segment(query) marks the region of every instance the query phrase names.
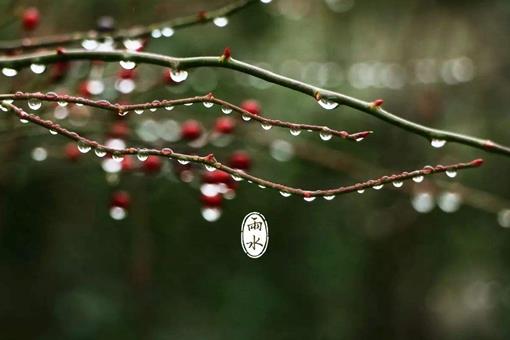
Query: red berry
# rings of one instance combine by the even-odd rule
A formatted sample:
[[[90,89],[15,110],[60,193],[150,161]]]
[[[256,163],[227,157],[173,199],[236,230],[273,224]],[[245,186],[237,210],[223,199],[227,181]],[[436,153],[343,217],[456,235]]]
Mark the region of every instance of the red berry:
[[[118,71],[118,78],[123,79],[132,79],[136,78],[136,70],[134,69],[122,69]]]
[[[251,166],[251,158],[248,153],[247,153],[243,151],[235,151],[230,157],[229,161],[229,165],[234,168],[244,170],[248,170]]]
[[[80,158],[81,154],[75,143],[68,143],[65,148],[65,155],[68,160],[72,161],[76,161]]]
[[[207,171],[203,173],[202,182],[207,183],[218,184],[223,183],[227,184],[227,183],[231,182],[232,179],[229,173],[226,172],[221,170],[215,170],[211,172]]]
[[[22,24],[25,30],[30,31],[34,30],[38,25],[40,20],[40,17],[38,9],[34,7],[31,7],[26,9],[23,13],[22,18]]]
[[[110,129],[109,135],[113,138],[119,138],[123,139],[129,136],[130,133],[130,129],[126,121],[115,121],[117,122],[113,123]]]
[[[235,120],[229,117],[219,117],[216,121],[215,126],[215,130],[220,133],[224,134],[228,134],[232,133],[235,127]]]
[[[130,194],[124,191],[118,191],[113,193],[111,200],[111,206],[118,207],[120,207],[126,209],[128,208],[131,202]]]
[[[78,93],[79,91],[80,96],[84,97],[86,98],[91,96],[91,92],[89,90],[88,85],[88,81],[82,81],[79,86]]]
[[[222,57],[223,57],[225,61],[228,61],[231,57],[231,49],[228,47],[227,46],[224,50]]]
[[[143,162],[142,167],[143,171],[147,174],[153,174],[158,173],[161,169],[163,164],[160,157],[153,155],[151,155]]]
[[[222,195],[218,194],[217,195],[211,196],[201,195],[201,200],[204,205],[204,206],[211,207],[220,207],[223,199]]]
[[[134,161],[132,157],[127,155],[125,155],[121,162],[121,167],[122,171],[127,172],[133,170],[134,166]]]
[[[251,100],[246,100],[241,103],[241,107],[242,109],[251,113],[255,115],[260,115],[261,113],[261,107],[258,101],[250,99]]]
[[[181,126],[181,135],[183,139],[190,140],[194,140],[198,138],[202,135],[202,128],[199,122],[195,120],[188,120],[184,122],[183,122]]]
[[[52,65],[51,76],[54,81],[56,81],[62,79],[66,74],[70,66],[70,63],[66,61],[59,61]]]

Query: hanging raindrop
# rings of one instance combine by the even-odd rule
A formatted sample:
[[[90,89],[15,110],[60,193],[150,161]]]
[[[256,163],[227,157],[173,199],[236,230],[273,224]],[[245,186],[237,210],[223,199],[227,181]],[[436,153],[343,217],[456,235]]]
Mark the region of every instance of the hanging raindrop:
[[[360,189],[356,191],[360,194],[362,194],[366,191],[364,189]]]
[[[137,156],[138,160],[143,161],[147,160],[149,156],[148,150],[144,149],[142,150],[140,150],[137,154]]]
[[[448,170],[447,172],[446,170],[446,174],[449,178],[453,178],[457,176],[457,171],[455,170]]]
[[[209,108],[210,108],[215,104],[212,102],[203,102],[204,107]]]
[[[382,184],[378,184],[380,185],[376,185],[372,187],[373,189],[378,190],[382,189],[384,185]]]
[[[134,112],[139,115],[143,114],[144,110],[142,109],[135,109]]]
[[[124,155],[122,154],[121,154],[116,153],[112,154],[112,159],[117,162],[122,162],[124,158]]]
[[[301,129],[290,128],[292,129],[289,130],[291,135],[293,136],[297,136],[301,133]]]
[[[262,123],[261,125],[262,129],[266,130],[266,131],[271,129],[272,127],[272,125],[268,124],[266,124]]]
[[[192,106],[193,104],[193,102],[188,102],[190,103],[184,103],[184,106]]]
[[[136,67],[136,63],[132,61],[126,61],[124,60],[119,62],[121,67],[124,69],[129,70],[131,70],[135,68]]]
[[[232,108],[231,108],[227,106],[222,106],[221,109],[224,114],[229,114],[233,111]]]
[[[251,117],[245,114],[243,114],[242,117],[243,120],[246,121],[250,121],[251,119]]]
[[[446,140],[434,139],[432,139],[431,142],[431,146],[435,148],[440,148],[444,146],[446,144]]]
[[[94,152],[96,156],[100,158],[104,157],[107,153],[105,150],[99,148],[95,148],[97,149],[94,149]]]
[[[184,159],[178,159],[177,162],[180,162],[178,163],[184,165],[189,164],[189,161]]]
[[[235,181],[239,182],[243,180],[242,177],[239,176],[234,174],[231,174],[231,176]]]
[[[56,135],[59,133],[57,131],[50,129],[49,132],[51,135]]]
[[[30,67],[31,71],[35,74],[41,74],[45,71],[46,67],[45,65],[41,64],[31,64]]]
[[[325,195],[327,196],[323,196],[325,200],[329,200],[328,201],[332,200],[337,196],[333,195]]]
[[[86,153],[90,151],[91,150],[91,146],[81,141],[79,141],[77,145],[78,150],[82,153]]]
[[[284,191],[280,191],[281,196],[286,197],[290,197],[291,195],[291,193]]]
[[[41,108],[42,104],[42,102],[38,99],[33,98],[28,101],[28,107],[33,110],[37,110]]]
[[[394,187],[399,188],[403,186],[403,181],[393,181],[392,183]]]
[[[64,101],[58,101],[58,102],[57,104],[61,107],[66,107],[68,104],[68,102]]]
[[[322,98],[318,100],[319,105],[323,108],[327,110],[331,110],[336,108],[339,104],[336,102],[329,100],[325,98]]]
[[[315,196],[312,196],[308,197],[304,197],[304,200],[308,202],[311,202],[315,200],[316,198]]]
[[[170,111],[174,109],[174,106],[165,106],[165,110]]]
[[[417,183],[419,183],[423,181],[424,180],[424,176],[415,176],[417,177],[413,177],[412,180]]]
[[[216,170],[216,167],[213,166],[208,164],[205,164],[205,167],[207,171],[211,172]]]
[[[173,70],[173,68],[170,72],[170,76],[172,80],[178,83],[183,81],[187,79],[188,75],[188,72],[184,70]]]
[[[2,70],[2,74],[8,77],[13,77],[17,75],[17,70],[10,68],[3,68]]]
[[[218,27],[223,27],[227,26],[228,22],[228,18],[224,17],[217,17],[213,19],[213,23]]]
[[[328,132],[324,131],[320,132],[320,137],[323,141],[327,141],[331,140],[332,136],[332,134]]]

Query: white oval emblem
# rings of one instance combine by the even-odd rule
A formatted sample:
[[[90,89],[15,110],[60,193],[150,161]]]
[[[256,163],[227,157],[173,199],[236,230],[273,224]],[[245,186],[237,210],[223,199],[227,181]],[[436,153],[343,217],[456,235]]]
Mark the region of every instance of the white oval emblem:
[[[257,212],[250,212],[243,220],[241,230],[241,239],[242,247],[247,256],[251,258],[259,258],[264,254],[267,248],[269,240],[269,234],[267,222],[263,215]]]

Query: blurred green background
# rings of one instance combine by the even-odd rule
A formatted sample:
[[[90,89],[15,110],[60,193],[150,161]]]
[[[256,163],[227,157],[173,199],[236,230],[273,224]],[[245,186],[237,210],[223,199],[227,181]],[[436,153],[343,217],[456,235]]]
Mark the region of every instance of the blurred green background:
[[[263,130],[256,124],[240,124],[228,146],[206,145],[221,161],[233,150],[246,150],[253,157],[253,174],[285,184],[312,189],[334,187],[398,171],[483,157],[487,163],[481,168],[462,172],[453,180],[443,175],[431,176],[421,183],[406,182],[403,190],[373,190],[310,203],[242,182],[233,200],[225,201],[218,221],[206,222],[201,214],[199,169],[190,184],[181,182],[169,162],[158,175],[148,176],[138,172],[106,177],[99,159],[90,152],[74,164],[64,158],[63,147],[68,141],[35,127],[26,126],[2,111],[0,125],[0,339],[508,339],[510,335],[510,252],[509,159],[452,143],[434,150],[428,141],[344,106],[332,111],[321,110],[314,99],[227,69],[194,69],[182,86],[161,85],[161,67],[139,65],[135,91],[119,96],[114,86],[118,64],[99,66],[106,86],[101,98],[139,102],[209,93],[238,104],[249,97],[259,101],[267,117],[326,125],[351,131],[370,129],[376,132],[360,144],[338,141],[323,142],[313,133],[293,137],[284,129]],[[384,97],[388,110],[423,124],[509,143],[509,64],[510,2],[506,0],[463,1],[401,0],[274,0],[269,4],[256,4],[230,17],[228,26],[220,28],[211,23],[177,31],[171,38],[151,39],[146,51],[178,56],[220,55],[228,45],[234,57],[316,85],[368,100]],[[113,16],[117,28],[153,23],[220,7],[230,1],[210,0],[0,1],[1,39],[22,38],[19,15],[24,8],[35,5],[41,13],[41,23],[34,36],[93,29],[101,16]],[[132,133],[128,145],[170,146],[176,150],[189,150],[187,145],[152,136],[155,123],[198,118],[209,129],[222,111],[195,106],[128,118]],[[95,70],[87,63],[77,63],[62,82],[54,83],[47,75],[35,76],[26,70],[13,80],[2,77],[1,91],[65,91],[76,94],[78,84]],[[239,240],[240,221],[251,211],[259,211],[267,218],[271,237],[267,253],[255,261],[242,252]],[[93,109],[75,129],[100,140],[115,118]],[[128,190],[133,200],[126,218],[118,222],[109,216],[110,194],[117,190]],[[48,155],[39,158],[33,148],[43,148]],[[54,109],[47,105],[41,114],[51,116]]]

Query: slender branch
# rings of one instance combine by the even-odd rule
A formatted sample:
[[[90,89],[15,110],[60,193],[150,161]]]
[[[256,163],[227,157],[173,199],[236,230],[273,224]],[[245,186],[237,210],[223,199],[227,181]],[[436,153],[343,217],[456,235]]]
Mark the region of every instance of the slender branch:
[[[140,110],[145,110],[153,108],[171,107],[181,105],[200,102],[205,103],[213,103],[219,105],[224,109],[228,109],[241,115],[244,119],[248,118],[259,122],[265,126],[277,126],[286,128],[295,131],[307,130],[319,132],[324,135],[337,136],[343,139],[347,139],[355,141],[361,141],[373,131],[364,131],[353,133],[349,133],[345,131],[335,130],[325,126],[295,123],[272,119],[253,114],[239,107],[224,100],[216,98],[211,94],[203,96],[197,96],[188,98],[156,101],[145,103],[129,105],[123,105],[116,103],[111,103],[105,100],[94,100],[85,98],[66,95],[60,95],[51,92],[44,94],[40,92],[34,93],[17,92],[14,94],[0,94],[0,100],[10,99],[17,100],[25,100],[36,99],[42,101],[76,103],[111,111],[115,112],[122,116],[127,115],[129,111]]]
[[[382,109],[380,102],[368,102],[335,92],[327,90],[299,81],[286,77],[232,58],[212,57],[197,57],[179,58],[149,53],[122,51],[107,51],[103,52],[79,50],[67,50],[59,49],[55,51],[46,51],[32,54],[0,58],[0,67],[15,68],[27,67],[32,64],[45,64],[68,60],[99,60],[111,62],[116,61],[131,61],[137,63],[152,64],[171,68],[175,70],[182,70],[200,67],[218,67],[231,69],[263,79],[267,81],[311,96],[318,101],[327,101],[348,106],[371,115],[398,127],[432,140],[448,141],[466,145],[494,153],[510,156],[510,147],[498,144],[488,139],[482,139],[458,133],[431,128],[402,118]]]
[[[173,159],[201,164],[213,169],[218,169],[227,172],[235,179],[244,179],[250,182],[255,183],[264,188],[268,187],[279,191],[284,195],[293,194],[303,196],[305,200],[312,200],[316,197],[324,197],[331,200],[336,195],[373,188],[378,189],[387,183],[404,181],[443,172],[460,170],[477,167],[483,164],[483,159],[478,159],[465,163],[458,163],[445,166],[440,165],[434,166],[427,166],[422,169],[409,172],[404,172],[358,183],[348,186],[344,186],[332,189],[320,190],[308,190],[292,187],[262,179],[249,174],[243,171],[232,168],[217,161],[213,154],[202,156],[177,153],[168,148],[158,149],[142,149],[133,147],[121,149],[114,149],[94,141],[81,136],[75,132],[70,131],[49,120],[45,120],[36,115],[27,113],[20,108],[5,100],[0,103],[7,109],[11,109],[18,116],[20,120],[26,120],[43,127],[55,133],[60,134],[79,143],[83,146],[96,149],[119,156],[143,153],[149,155],[168,157]]]
[[[112,39],[115,41],[120,41],[134,39],[146,38],[150,36],[154,30],[161,30],[165,28],[169,28],[175,31],[181,29],[191,26],[208,23],[219,17],[226,17],[248,6],[257,2],[257,0],[238,0],[221,8],[210,11],[202,11],[193,15],[172,19],[164,22],[152,24],[147,26],[137,26],[125,29],[118,30],[114,32],[104,33],[93,30],[85,32],[77,32],[66,34],[6,41],[0,41],[0,51],[27,50],[31,50],[50,47],[65,46],[85,40],[97,40]]]

